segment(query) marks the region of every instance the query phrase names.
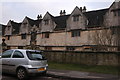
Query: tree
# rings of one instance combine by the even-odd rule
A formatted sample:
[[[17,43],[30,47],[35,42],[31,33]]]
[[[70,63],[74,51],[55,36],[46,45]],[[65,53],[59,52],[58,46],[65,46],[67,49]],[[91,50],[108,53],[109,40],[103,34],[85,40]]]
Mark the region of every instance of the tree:
[[[98,29],[95,29],[91,35],[92,40],[95,45],[97,45],[97,47],[96,47],[98,51],[109,51],[113,49],[109,49],[110,47],[117,46],[116,43],[117,43],[116,36],[116,29],[118,28],[102,28]]]

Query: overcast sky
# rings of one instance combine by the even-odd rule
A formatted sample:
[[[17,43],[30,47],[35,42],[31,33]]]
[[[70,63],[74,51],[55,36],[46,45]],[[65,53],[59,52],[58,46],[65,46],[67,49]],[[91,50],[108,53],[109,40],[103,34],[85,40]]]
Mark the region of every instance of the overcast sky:
[[[69,14],[71,13],[76,6],[81,7],[86,6],[87,10],[88,11],[102,9],[109,8],[111,4],[112,4],[114,0],[15,0],[17,1],[13,0],[1,0],[0,5],[0,23],[7,25],[5,24],[7,24],[9,20],[14,20],[16,22],[22,22],[25,17],[26,16],[27,16],[33,19],[38,19],[36,18],[38,14],[42,14],[43,17],[47,11],[54,16],[59,16],[60,10],[66,10],[66,13]]]

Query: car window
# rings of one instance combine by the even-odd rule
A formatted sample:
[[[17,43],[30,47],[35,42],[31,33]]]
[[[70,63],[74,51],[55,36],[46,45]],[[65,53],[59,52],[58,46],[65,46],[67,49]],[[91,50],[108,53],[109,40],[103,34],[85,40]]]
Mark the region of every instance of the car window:
[[[42,52],[36,52],[30,51],[26,51],[27,55],[30,60],[45,60],[45,57],[40,53]]]
[[[10,58],[12,53],[13,53],[13,50],[9,50],[5,51],[2,55],[2,58]]]
[[[23,54],[21,54],[23,53],[19,51],[15,51],[12,57],[13,58],[24,58]]]

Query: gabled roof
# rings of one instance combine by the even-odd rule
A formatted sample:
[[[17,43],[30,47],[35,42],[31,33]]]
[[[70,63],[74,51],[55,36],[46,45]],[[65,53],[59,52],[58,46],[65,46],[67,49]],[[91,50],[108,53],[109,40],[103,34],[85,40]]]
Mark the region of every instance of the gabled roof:
[[[109,10],[108,8],[106,9],[99,10],[86,12],[84,14],[88,20],[88,28],[91,27],[95,27],[103,25],[104,17],[105,13]]]
[[[62,28],[62,30],[66,28],[66,26],[67,22],[66,24],[68,17],[71,15],[62,15],[64,16],[60,16],[54,17],[53,21],[54,20],[56,24],[55,30],[61,30]]]
[[[42,19],[38,19],[40,20],[35,20],[34,25],[36,25],[38,28],[40,23],[41,23]]]
[[[19,32],[19,28],[20,30],[21,23],[16,23],[18,22],[11,21],[11,24],[13,29],[12,34],[18,34]]]
[[[29,23],[32,27],[35,25],[38,27],[40,22],[42,21],[42,19],[36,20],[34,20],[26,16],[27,19]]]

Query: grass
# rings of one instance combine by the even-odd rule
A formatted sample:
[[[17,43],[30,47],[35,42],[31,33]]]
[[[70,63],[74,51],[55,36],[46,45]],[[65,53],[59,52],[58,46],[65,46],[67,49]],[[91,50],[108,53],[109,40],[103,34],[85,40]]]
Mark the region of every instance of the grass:
[[[62,63],[48,62],[49,66],[50,69],[54,69],[65,70],[70,70],[77,71],[90,72],[98,73],[111,74],[117,75],[118,73],[118,67],[116,66],[101,66],[100,65],[98,66],[93,65],[95,66],[92,65],[88,65],[76,64],[70,64]]]

